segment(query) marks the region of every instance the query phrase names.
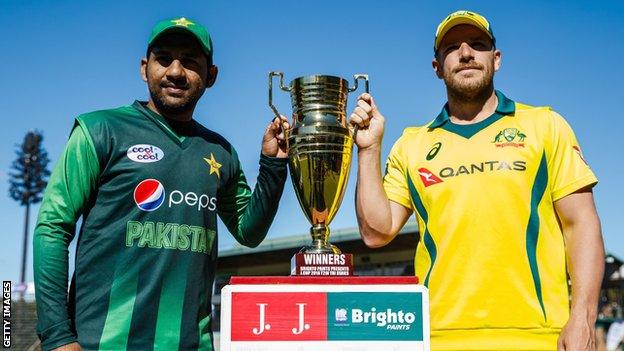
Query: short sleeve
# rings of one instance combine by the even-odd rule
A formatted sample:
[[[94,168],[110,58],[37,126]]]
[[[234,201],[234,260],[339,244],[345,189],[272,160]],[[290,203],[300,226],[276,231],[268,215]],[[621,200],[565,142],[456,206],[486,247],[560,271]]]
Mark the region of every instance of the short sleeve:
[[[582,188],[595,185],[597,183],[597,179],[582,154],[580,146],[571,128],[562,116],[552,111],[552,116],[551,129],[546,148],[550,190],[553,201],[560,199]]]
[[[388,157],[385,168],[385,174],[383,178],[383,186],[389,200],[400,204],[409,209],[413,209],[412,203],[407,183],[407,173],[405,169],[406,163],[404,159],[403,144],[401,137],[394,145]]]

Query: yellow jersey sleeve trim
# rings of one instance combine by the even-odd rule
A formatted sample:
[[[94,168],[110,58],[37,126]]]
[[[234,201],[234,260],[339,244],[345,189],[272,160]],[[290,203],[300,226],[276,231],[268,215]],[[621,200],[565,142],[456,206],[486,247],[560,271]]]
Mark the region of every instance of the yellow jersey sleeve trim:
[[[404,144],[407,138],[412,138],[420,129],[420,127],[408,127],[403,132],[402,136],[396,141],[391,150],[386,162],[386,170],[383,179],[383,187],[388,199],[401,205],[413,211],[412,199],[409,194],[407,183],[406,163],[404,149]]]
[[[399,204],[403,206],[412,211],[413,211],[413,207],[412,204],[411,199],[406,198],[403,196],[397,193],[395,193],[388,189],[385,189],[389,200]]]
[[[587,186],[597,184],[598,180],[593,174],[590,174],[552,192],[553,202],[573,193],[578,190]]]

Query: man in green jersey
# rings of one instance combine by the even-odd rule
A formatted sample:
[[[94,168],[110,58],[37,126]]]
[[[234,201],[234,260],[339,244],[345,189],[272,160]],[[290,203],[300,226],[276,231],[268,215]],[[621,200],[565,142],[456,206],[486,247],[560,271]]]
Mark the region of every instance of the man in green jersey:
[[[213,47],[207,29],[185,17],[161,22],[154,27],[148,43],[147,55],[141,62],[141,74],[150,92],[149,100],[114,109],[91,112],[78,117],[68,142],[50,179],[40,211],[34,238],[34,267],[38,315],[37,330],[44,350],[125,350],[209,350],[213,348],[211,329],[211,296],[217,256],[217,214],[240,244],[253,247],[263,240],[274,217],[286,177],[287,156],[282,128],[288,126],[285,120],[276,119],[267,126],[263,136],[259,173],[254,191],[248,186],[235,150],[223,137],[199,124],[193,117],[195,106],[205,90],[214,84],[218,70],[212,61]],[[77,244],[75,269],[68,297],[68,246],[74,235],[76,222],[81,215],[83,219]]]

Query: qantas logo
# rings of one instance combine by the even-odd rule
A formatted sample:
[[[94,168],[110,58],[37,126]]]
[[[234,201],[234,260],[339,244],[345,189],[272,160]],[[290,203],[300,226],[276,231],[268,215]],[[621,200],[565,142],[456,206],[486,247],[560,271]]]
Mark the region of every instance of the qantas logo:
[[[418,173],[425,187],[443,182],[440,178],[433,174],[432,172],[425,168],[420,168],[419,170],[418,168]]]
[[[526,161],[486,161],[484,162],[464,165],[460,165],[457,167],[445,167],[440,170],[439,174],[441,178],[455,177],[457,176],[478,174],[482,173],[498,171],[526,171]]]
[[[457,167],[445,167],[441,169],[437,175],[426,168],[419,168],[418,173],[424,186],[426,187],[440,183],[446,178],[499,171],[515,171],[522,172],[526,171],[527,166],[525,161],[518,160],[516,161],[486,161],[478,163],[469,164],[456,166]]]

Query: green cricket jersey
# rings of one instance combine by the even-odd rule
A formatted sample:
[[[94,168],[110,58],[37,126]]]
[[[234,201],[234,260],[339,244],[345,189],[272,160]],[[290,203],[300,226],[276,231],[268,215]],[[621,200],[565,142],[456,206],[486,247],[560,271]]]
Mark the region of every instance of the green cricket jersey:
[[[240,244],[257,246],[265,236],[277,210],[286,177],[287,160],[261,156],[259,173],[253,194],[248,186],[235,150],[224,138],[195,122],[170,122],[148,109],[144,103],[136,102],[130,106],[94,112],[79,116],[65,150],[51,176],[40,211],[34,237],[34,268],[38,316],[37,330],[45,350],[76,341],[86,350],[212,350],[211,296],[217,257],[217,213]],[[83,220],[78,239],[74,274],[68,298],[68,246],[74,235],[76,221],[81,215]]]

